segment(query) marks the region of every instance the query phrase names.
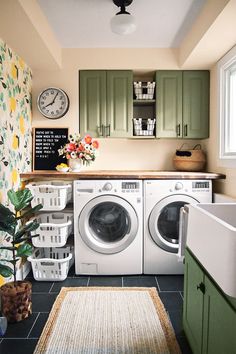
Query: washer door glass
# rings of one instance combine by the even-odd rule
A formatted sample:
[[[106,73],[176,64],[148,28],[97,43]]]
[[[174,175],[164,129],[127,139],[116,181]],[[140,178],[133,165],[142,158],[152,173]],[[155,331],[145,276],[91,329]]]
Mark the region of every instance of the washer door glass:
[[[133,207],[124,199],[116,196],[108,195],[100,196],[93,199],[88,202],[83,209],[79,217],[79,227],[80,235],[85,243],[92,249],[100,253],[111,254],[120,252],[129,246],[136,236],[138,228],[138,220],[137,215]]]
[[[163,199],[154,206],[150,215],[149,220],[149,230],[152,238],[157,245],[163,249],[170,252],[174,253],[178,253],[179,241],[179,225],[180,209],[186,204],[195,203],[199,202],[197,200],[191,197],[183,195],[173,195]]]

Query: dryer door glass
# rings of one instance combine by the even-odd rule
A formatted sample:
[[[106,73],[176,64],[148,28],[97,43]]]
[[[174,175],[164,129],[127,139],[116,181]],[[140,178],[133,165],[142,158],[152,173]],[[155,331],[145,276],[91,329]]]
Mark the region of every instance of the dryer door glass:
[[[91,213],[89,217],[89,225],[93,233],[97,239],[106,242],[116,242],[122,239],[130,230],[131,225],[129,216],[126,209],[120,205],[116,203],[110,202],[104,202],[95,206]]]
[[[164,207],[161,211],[159,217],[157,221],[158,230],[159,230],[161,236],[167,241],[173,244],[178,244],[179,236],[179,220],[180,208],[182,207],[187,203],[181,202],[173,202]]]
[[[100,253],[108,254],[112,254],[120,252],[128,247],[134,240],[138,232],[139,226],[139,222],[136,211],[131,204],[124,199],[113,195],[104,195],[95,198],[89,201],[82,210],[78,218],[79,234],[88,247]]]
[[[162,200],[155,205],[150,214],[149,218],[148,223],[150,234],[153,240],[157,245],[163,249],[172,253],[177,253],[179,245],[179,231],[180,209],[186,204],[193,204],[199,201],[189,196],[183,195],[173,195],[162,199]]]

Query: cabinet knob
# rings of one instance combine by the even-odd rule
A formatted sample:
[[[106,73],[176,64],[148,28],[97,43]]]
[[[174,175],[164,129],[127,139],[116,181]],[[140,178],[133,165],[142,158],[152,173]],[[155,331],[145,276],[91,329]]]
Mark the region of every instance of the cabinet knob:
[[[197,284],[197,290],[200,290],[204,295],[205,293],[205,284],[201,282],[198,286]]]

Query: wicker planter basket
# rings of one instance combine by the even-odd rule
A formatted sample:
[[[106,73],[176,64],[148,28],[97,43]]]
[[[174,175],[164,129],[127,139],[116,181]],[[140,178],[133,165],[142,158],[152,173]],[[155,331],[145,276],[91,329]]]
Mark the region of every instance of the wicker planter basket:
[[[1,300],[1,305],[2,313],[7,319],[10,323],[22,321],[28,317],[32,314],[32,303],[31,299],[32,289],[32,284],[27,281],[17,281],[15,286],[14,282],[10,282],[5,284],[0,288]]]
[[[176,170],[181,171],[194,171],[192,172],[199,171],[203,171],[205,167],[206,161],[206,157],[204,152],[201,148],[201,144],[197,144],[193,149],[187,150],[182,150],[182,146],[179,150],[176,150],[176,152],[173,158],[173,165]]]

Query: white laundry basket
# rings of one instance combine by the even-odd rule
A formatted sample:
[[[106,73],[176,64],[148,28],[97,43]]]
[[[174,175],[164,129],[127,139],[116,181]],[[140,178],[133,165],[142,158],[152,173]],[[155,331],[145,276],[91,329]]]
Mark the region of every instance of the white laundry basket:
[[[71,246],[56,248],[39,248],[35,249],[33,255],[28,257],[28,261],[31,262],[33,273],[35,280],[40,281],[62,281],[66,279],[69,269],[74,262],[74,252]]]
[[[38,215],[36,219],[39,224],[39,228],[31,232],[31,236],[38,235],[37,237],[32,237],[32,242],[35,247],[60,247],[65,246],[69,235],[73,232],[73,212],[65,209],[61,212],[43,213]]]
[[[66,206],[69,201],[71,201],[72,195],[72,184],[61,181],[55,181],[50,182],[33,182],[26,185],[26,186],[31,192],[34,197],[31,203],[32,207],[37,206],[40,202],[43,206],[42,211],[54,211],[63,210]]]

